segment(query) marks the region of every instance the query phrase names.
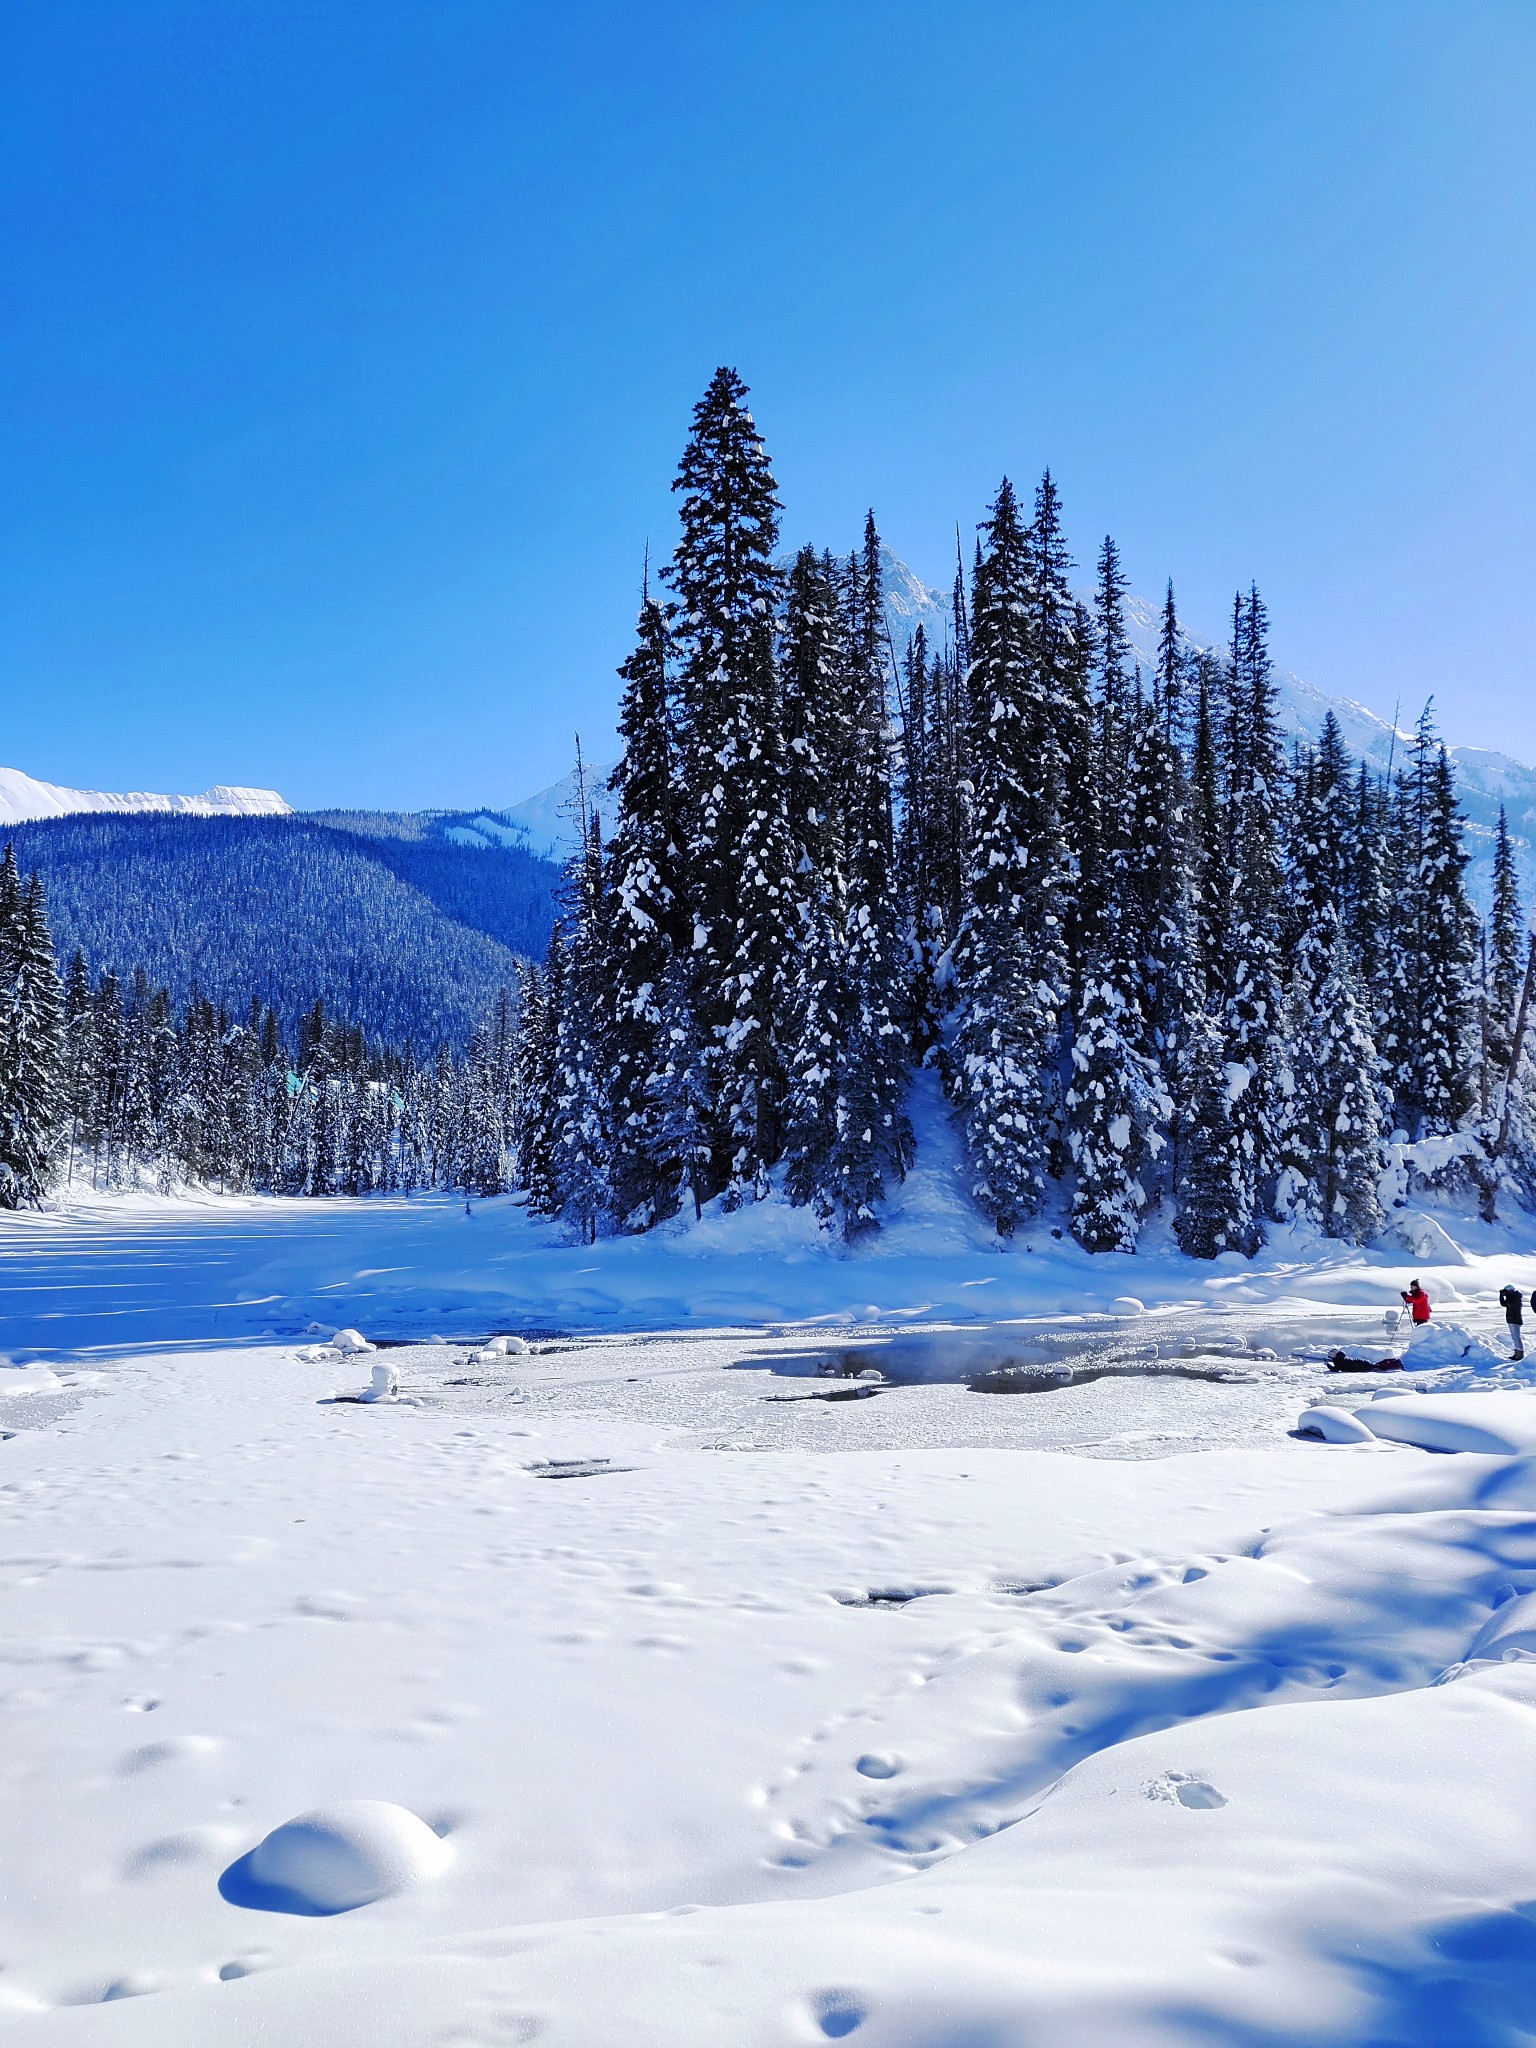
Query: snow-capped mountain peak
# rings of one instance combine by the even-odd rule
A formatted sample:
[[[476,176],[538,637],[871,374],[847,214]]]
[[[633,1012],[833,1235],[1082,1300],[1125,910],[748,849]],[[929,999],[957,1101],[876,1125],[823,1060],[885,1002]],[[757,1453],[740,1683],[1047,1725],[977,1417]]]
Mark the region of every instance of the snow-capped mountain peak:
[[[138,812],[179,813],[194,815],[289,815],[293,807],[275,790],[216,784],[197,796],[140,792],[108,792],[81,790],[40,781],[17,769],[0,767],[0,825],[78,813],[99,812],[121,813]]]

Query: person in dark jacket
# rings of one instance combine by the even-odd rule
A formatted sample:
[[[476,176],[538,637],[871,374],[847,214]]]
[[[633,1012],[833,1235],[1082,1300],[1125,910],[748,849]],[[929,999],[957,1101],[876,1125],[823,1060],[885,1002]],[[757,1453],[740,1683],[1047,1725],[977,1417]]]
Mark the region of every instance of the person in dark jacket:
[[[1410,1311],[1413,1326],[1422,1326],[1430,1320],[1431,1310],[1429,1298],[1416,1277],[1412,1282],[1408,1290],[1402,1291],[1401,1298]]]
[[[1500,1291],[1499,1302],[1504,1311],[1513,1353],[1513,1359],[1517,1361],[1524,1359],[1523,1336],[1523,1295],[1519,1289],[1507,1284]]]

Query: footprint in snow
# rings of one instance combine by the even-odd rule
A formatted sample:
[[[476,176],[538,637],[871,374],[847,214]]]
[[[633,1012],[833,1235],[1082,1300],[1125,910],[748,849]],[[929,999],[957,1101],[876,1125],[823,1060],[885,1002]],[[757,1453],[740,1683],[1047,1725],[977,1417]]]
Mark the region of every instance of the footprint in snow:
[[[1223,1807],[1228,1803],[1227,1798],[1209,1783],[1186,1773],[1166,1772],[1143,1788],[1148,1798],[1178,1804],[1189,1810],[1212,1810]]]
[[[848,1991],[830,1989],[813,1994],[808,2001],[812,2020],[824,2038],[841,2039],[853,2034],[869,2016],[868,2009],[862,1999]]]

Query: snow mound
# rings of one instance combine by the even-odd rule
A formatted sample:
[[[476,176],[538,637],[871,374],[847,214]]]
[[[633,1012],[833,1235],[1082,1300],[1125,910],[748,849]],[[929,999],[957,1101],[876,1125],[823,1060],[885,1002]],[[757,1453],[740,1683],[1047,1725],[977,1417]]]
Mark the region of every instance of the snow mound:
[[[19,1367],[0,1365],[0,1397],[59,1392],[63,1390],[63,1384],[50,1369],[39,1366]]]
[[[337,1331],[330,1341],[330,1348],[340,1354],[352,1355],[366,1353],[376,1348],[354,1328],[345,1328]]]
[[[1465,1659],[1466,1664],[1482,1661],[1502,1661],[1524,1654],[1536,1657],[1536,1593],[1526,1593],[1510,1600],[1494,1611],[1472,1642]]]
[[[1411,1212],[1396,1217],[1384,1234],[1387,1242],[1400,1244],[1419,1260],[1437,1265],[1467,1265],[1467,1256],[1437,1220],[1422,1212]],[[1435,1141],[1424,1141],[1419,1151],[1427,1149]],[[1444,1141],[1448,1144],[1460,1141]]]
[[[1374,1441],[1374,1434],[1353,1411],[1329,1405],[1322,1405],[1306,1410],[1298,1421],[1299,1434],[1318,1437],[1328,1443],[1345,1444]]]
[[[395,1367],[385,1364],[375,1364],[371,1370],[371,1382],[369,1388],[363,1391],[359,1398],[367,1402],[396,1399],[398,1393],[398,1375]]]
[[[267,1892],[285,1895],[297,1910],[324,1914],[348,1911],[442,1876],[453,1860],[453,1851],[421,1820],[406,1809],[387,1801],[353,1800],[315,1809],[288,1821],[269,1833],[246,1860],[250,1877]]]
[[[1434,1367],[1462,1364],[1485,1370],[1503,1367],[1508,1361],[1488,1341],[1453,1322],[1430,1322],[1414,1335],[1403,1357],[1404,1368],[1413,1371]]]

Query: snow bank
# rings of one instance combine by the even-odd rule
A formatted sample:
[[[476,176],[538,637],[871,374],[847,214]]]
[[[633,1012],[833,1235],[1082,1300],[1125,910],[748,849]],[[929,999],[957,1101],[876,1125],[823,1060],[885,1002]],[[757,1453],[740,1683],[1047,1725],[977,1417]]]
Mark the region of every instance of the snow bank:
[[[1467,1653],[1466,1664],[1485,1660],[1498,1661],[1522,1655],[1536,1656],[1536,1591],[1515,1597],[1496,1609],[1474,1639]]]
[[[1536,1394],[1521,1389],[1478,1393],[1381,1393],[1350,1418],[1373,1435],[1431,1450],[1506,1455],[1536,1452]],[[1304,1425],[1317,1417],[1315,1409],[1302,1419]]]

